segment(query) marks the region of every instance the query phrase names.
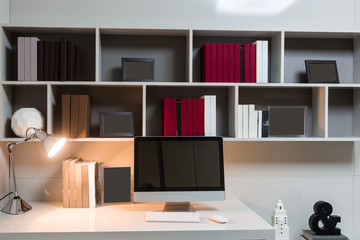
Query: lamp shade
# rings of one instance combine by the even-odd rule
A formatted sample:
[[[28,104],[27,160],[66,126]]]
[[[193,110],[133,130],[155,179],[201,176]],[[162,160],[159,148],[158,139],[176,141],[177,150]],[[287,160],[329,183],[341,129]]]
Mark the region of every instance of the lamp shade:
[[[59,138],[52,135],[47,135],[43,140],[42,138],[42,142],[44,150],[48,153],[48,157],[52,157],[58,153],[59,151],[64,145],[66,141],[66,138]]]

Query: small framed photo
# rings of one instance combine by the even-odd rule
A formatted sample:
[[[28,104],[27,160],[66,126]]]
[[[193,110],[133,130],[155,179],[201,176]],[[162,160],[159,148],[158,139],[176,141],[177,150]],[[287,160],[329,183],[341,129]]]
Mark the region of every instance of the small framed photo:
[[[307,110],[307,106],[269,106],[269,136],[274,137],[290,137],[295,136],[299,137],[302,136],[306,136],[306,128]]]
[[[101,112],[99,113],[100,121],[100,137],[133,137],[134,135],[133,113],[131,112]]]
[[[152,58],[122,58],[122,80],[125,81],[155,81],[155,77],[154,64],[155,60]]]
[[[339,83],[339,79],[338,74],[337,65],[335,60],[305,60],[305,63],[308,80],[309,83]]]

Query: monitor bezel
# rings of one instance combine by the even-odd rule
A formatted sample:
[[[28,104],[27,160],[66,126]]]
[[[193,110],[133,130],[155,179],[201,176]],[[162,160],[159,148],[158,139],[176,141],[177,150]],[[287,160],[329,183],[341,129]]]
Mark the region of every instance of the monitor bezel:
[[[181,136],[183,137],[173,136],[169,137],[165,136],[154,136],[152,137],[135,137],[134,140],[134,193],[137,192],[147,193],[156,192],[207,192],[205,191],[212,192],[220,192],[225,191],[225,178],[223,146],[223,138],[215,136],[208,137],[200,136]],[[218,141],[220,147],[219,151],[220,167],[220,186],[216,187],[196,187],[192,188],[187,187],[167,188],[156,188],[149,190],[141,189],[138,186],[137,172],[138,170],[137,148],[137,144],[141,141],[155,141],[153,140],[160,141],[192,141],[196,140],[209,141]]]

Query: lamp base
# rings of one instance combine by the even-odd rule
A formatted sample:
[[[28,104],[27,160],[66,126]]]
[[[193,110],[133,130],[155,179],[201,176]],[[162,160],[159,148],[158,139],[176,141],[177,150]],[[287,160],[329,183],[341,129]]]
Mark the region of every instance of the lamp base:
[[[1,212],[2,212],[13,215],[18,215],[26,212],[32,209],[32,207],[25,201],[18,196],[14,196],[1,210]]]

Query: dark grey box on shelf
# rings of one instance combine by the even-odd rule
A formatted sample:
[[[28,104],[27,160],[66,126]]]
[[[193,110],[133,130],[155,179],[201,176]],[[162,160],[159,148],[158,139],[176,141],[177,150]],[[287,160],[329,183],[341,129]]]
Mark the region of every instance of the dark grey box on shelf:
[[[131,200],[130,191],[130,167],[116,167],[112,168],[104,168],[104,203],[119,202],[130,202]]]
[[[311,230],[303,230],[302,236],[307,240],[347,240],[349,239],[345,236],[341,234],[342,235],[317,235]]]

